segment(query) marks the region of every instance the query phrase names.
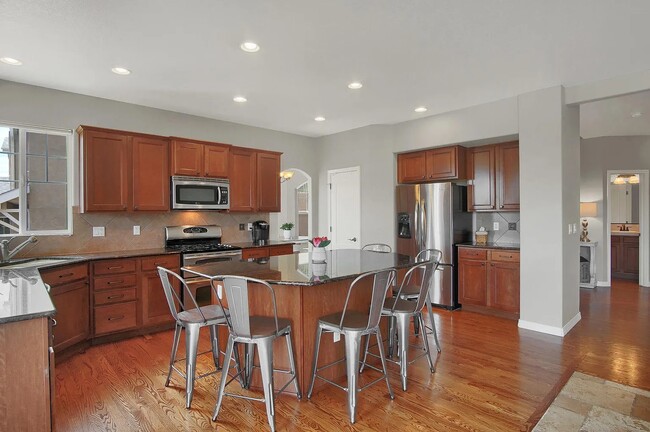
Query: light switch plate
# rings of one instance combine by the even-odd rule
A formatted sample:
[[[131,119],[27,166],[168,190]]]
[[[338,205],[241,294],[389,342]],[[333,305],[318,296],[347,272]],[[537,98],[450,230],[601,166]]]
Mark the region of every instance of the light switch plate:
[[[252,229],[252,223],[247,223],[247,230],[251,231]]]
[[[93,227],[93,237],[104,237],[105,235],[105,227]]]
[[[240,225],[239,223],[239,229],[240,231],[244,231],[245,229],[245,224],[241,223]]]
[[[139,225],[135,225],[134,227],[133,225],[133,235],[135,236],[139,236],[141,234],[141,230]]]
[[[493,231],[499,231],[500,227],[499,229],[499,222],[493,222]]]

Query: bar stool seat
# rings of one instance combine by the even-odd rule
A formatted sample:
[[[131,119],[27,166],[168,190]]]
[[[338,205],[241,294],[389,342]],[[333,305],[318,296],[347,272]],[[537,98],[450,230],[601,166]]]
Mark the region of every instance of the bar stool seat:
[[[340,327],[342,331],[362,331],[366,329],[368,323],[369,315],[356,311],[348,311],[345,315],[341,328],[340,326],[343,312],[334,313],[320,318],[319,320],[319,324],[324,330],[331,331],[339,331]]]
[[[387,315],[392,311],[399,313],[412,313],[416,312],[417,303],[410,300],[406,300],[402,298],[397,299],[393,298],[387,298],[384,302],[382,310],[382,314]]]
[[[251,338],[275,337],[276,328],[276,324],[274,317],[260,316],[250,316],[250,326]],[[278,317],[277,321],[278,327],[278,335],[284,335],[290,332],[291,328],[291,322],[287,319]]]
[[[186,310],[178,313],[178,320],[187,324],[194,323],[202,323],[205,321],[217,321],[214,323],[208,323],[205,325],[218,324],[226,325],[224,313],[219,305],[209,305],[207,306],[203,306],[197,309]],[[227,309],[225,314],[228,314]]]

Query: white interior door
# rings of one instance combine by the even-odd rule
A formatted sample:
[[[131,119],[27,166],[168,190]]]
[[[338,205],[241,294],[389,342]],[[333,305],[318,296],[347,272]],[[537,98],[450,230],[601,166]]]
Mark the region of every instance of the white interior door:
[[[359,249],[361,244],[360,233],[360,167],[352,167],[343,169],[331,170],[328,171],[329,194],[329,220],[331,244],[331,249]]]

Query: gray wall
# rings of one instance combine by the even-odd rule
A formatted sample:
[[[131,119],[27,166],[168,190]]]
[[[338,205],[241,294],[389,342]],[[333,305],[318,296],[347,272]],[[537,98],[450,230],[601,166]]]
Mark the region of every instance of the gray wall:
[[[169,136],[179,136],[283,152],[282,167],[300,167],[314,179],[318,178],[318,163],[314,156],[316,140],[312,138],[265,129],[162,110],[18,83],[0,80],[0,121],[75,130],[80,124]],[[78,171],[75,177],[75,196],[78,197]],[[314,202],[318,202],[317,189],[315,187]]]
[[[607,231],[607,227],[604,223],[607,212],[607,170],[633,170],[650,168],[650,136],[619,136],[615,137],[603,137],[581,140],[581,176],[580,197],[581,201],[598,203],[598,217],[589,219],[589,236],[591,241],[599,243],[596,249],[597,275],[598,281],[604,283],[607,279],[607,272],[606,255],[604,250]]]

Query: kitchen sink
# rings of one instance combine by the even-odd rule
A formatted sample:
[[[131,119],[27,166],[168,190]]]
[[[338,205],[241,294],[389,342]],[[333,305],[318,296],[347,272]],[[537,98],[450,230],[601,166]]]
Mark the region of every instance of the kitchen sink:
[[[5,269],[23,269],[27,268],[40,267],[53,264],[63,263],[63,262],[72,260],[75,258],[67,257],[49,257],[47,258],[23,259],[16,260],[12,260],[6,263],[0,263],[0,270]]]

